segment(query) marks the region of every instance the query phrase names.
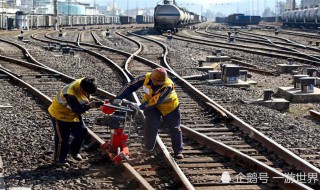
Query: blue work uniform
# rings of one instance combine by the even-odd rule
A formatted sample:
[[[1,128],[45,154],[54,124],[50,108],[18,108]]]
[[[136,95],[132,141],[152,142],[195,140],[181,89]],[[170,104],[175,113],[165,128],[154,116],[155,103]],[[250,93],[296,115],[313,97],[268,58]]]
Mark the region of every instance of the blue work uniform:
[[[116,99],[123,99],[125,98],[143,86],[145,94],[141,105],[139,106],[141,110],[143,110],[145,115],[144,128],[145,148],[149,150],[153,150],[156,140],[157,133],[160,126],[161,116],[163,119],[164,125],[168,127],[170,133],[174,154],[178,154],[182,152],[183,149],[182,134],[180,127],[181,120],[181,116],[179,107],[179,103],[174,87],[173,83],[168,77],[164,85],[155,86],[150,79],[150,72],[145,75],[139,76],[124,86],[120,91],[116,97]],[[150,94],[146,94],[149,92],[150,90]]]

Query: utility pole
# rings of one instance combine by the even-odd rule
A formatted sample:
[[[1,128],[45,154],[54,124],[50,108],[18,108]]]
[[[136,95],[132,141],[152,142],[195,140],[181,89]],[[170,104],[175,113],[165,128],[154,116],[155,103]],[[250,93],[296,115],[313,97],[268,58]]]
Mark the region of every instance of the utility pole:
[[[68,0],[68,18],[70,15],[70,6],[71,0]]]
[[[129,16],[129,0],[127,0],[127,16]]]
[[[252,0],[252,15],[254,15],[254,0]]]
[[[257,0],[257,16],[261,15],[260,14],[259,5],[259,0]]]
[[[58,0],[54,0],[54,16],[55,14],[54,23],[54,29],[57,30],[58,30],[58,25],[57,27],[58,23]]]
[[[113,18],[115,15],[115,5],[114,0],[113,1]]]
[[[94,13],[92,14],[96,15],[96,1],[94,0],[93,2],[94,6],[93,4],[94,8]]]
[[[276,0],[275,3],[275,10],[276,24],[278,21],[278,10],[280,13],[280,6],[278,0]]]

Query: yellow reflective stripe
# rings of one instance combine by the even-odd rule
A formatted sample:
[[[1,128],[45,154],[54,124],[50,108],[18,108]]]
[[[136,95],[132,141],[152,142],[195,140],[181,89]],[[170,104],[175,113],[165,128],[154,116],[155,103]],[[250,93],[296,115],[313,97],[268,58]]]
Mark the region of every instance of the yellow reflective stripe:
[[[62,139],[59,128],[58,121],[59,120],[55,119],[56,127],[55,125],[57,135],[59,140],[58,147],[55,160],[59,162],[60,155],[61,153]]]

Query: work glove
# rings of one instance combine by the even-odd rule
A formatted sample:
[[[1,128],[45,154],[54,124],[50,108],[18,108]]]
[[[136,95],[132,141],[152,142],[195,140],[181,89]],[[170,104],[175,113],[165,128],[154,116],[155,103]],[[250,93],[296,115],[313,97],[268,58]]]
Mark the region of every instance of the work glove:
[[[132,117],[135,118],[138,114],[140,110],[140,107],[136,104],[131,104],[129,107],[133,110]]]
[[[115,106],[120,106],[122,102],[122,100],[120,99],[116,99],[112,100],[111,104]]]
[[[104,102],[102,101],[97,101],[95,100],[89,103],[91,109],[92,108],[98,108],[104,104]]]

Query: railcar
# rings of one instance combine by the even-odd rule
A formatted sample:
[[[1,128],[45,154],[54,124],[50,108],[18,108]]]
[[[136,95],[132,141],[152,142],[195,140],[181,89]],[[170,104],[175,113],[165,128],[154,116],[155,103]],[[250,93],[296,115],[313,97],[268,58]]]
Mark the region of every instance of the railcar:
[[[261,17],[259,16],[249,16],[242,14],[232,14],[227,17],[227,24],[237,26],[255,25],[259,24],[260,20],[261,22]]]
[[[18,28],[18,25],[21,25],[21,20],[25,20],[26,25],[31,28],[41,28],[54,27],[55,21],[60,26],[72,26],[95,25],[116,24],[120,21],[118,16],[93,15],[59,15],[57,19],[51,14],[35,14],[23,13],[23,19],[20,18],[22,14],[19,11],[19,23],[17,20],[16,14],[0,14],[0,29],[9,29]],[[149,23],[151,19],[147,18]],[[27,29],[24,26],[23,29]]]
[[[133,21],[133,17],[129,16],[120,16],[120,23],[123,24],[131,24]]]
[[[297,10],[287,11],[282,14],[283,25],[285,26],[296,27],[306,27],[315,28],[320,27],[320,8],[318,7],[314,7],[310,8]]]
[[[201,17],[200,16],[193,13],[189,12],[185,9],[181,8],[174,3],[170,0],[163,0],[163,5],[159,5],[159,4],[155,7],[154,16],[154,28],[160,31],[173,30],[182,26],[193,23],[197,23],[201,21]]]

